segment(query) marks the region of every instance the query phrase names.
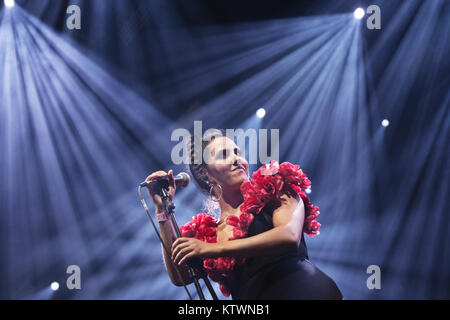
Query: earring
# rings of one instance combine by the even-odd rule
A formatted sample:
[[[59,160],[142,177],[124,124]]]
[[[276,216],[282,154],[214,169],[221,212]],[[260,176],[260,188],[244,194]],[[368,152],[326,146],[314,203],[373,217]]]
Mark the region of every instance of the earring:
[[[219,202],[222,196],[223,191],[221,186],[220,185],[216,185],[219,187],[220,187],[221,193],[220,191],[220,196],[218,199],[216,195],[215,198],[216,198],[215,200],[212,194],[213,189],[215,186],[211,184],[211,185],[210,189],[209,194],[212,200],[216,202]]]

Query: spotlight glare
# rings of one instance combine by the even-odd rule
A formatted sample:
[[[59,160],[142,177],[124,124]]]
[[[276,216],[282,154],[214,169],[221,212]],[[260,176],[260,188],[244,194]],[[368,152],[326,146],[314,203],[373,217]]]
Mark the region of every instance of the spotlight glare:
[[[53,291],[55,291],[59,289],[59,283],[57,282],[52,282],[50,286]]]
[[[354,17],[359,20],[363,18],[365,14],[365,11],[361,8],[357,8],[354,12]]]
[[[13,0],[4,0],[4,3],[6,7],[11,8],[15,5],[15,1]]]
[[[266,112],[264,108],[261,108],[257,110],[256,114],[258,118],[263,118],[265,116]]]
[[[385,127],[389,126],[389,121],[386,119],[384,119],[381,124],[382,124],[383,127]]]

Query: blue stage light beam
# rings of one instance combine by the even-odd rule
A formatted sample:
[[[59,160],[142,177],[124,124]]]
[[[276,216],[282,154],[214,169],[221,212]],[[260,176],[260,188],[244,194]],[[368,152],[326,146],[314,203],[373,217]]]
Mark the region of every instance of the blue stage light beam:
[[[10,8],[14,7],[15,3],[15,1],[13,0],[4,0],[4,4],[6,8]]]
[[[137,201],[136,186],[154,166],[155,170],[171,160],[159,151],[166,148],[165,140],[155,137],[154,131],[170,138],[168,120],[151,105],[99,67],[83,54],[78,46],[62,38],[38,20],[16,6],[13,10],[3,10],[0,28],[0,114],[1,176],[1,218],[2,234],[8,239],[6,249],[2,251],[2,262],[5,266],[5,290],[10,298],[22,298],[31,295],[52,281],[56,270],[64,274],[68,265],[79,265],[82,271],[84,290],[59,290],[57,294],[67,297],[101,297],[104,289],[112,282],[122,266],[132,260],[120,256],[121,250],[105,252],[105,248],[116,247],[123,248],[123,235],[131,231],[135,234],[143,233],[150,238],[151,234],[147,219]],[[137,252],[131,248],[139,248],[144,256],[153,254],[140,246],[149,244],[149,238],[134,242],[127,252]],[[123,278],[128,279],[124,271]],[[150,241],[157,241],[154,236]]]
[[[185,29],[164,28],[160,30],[169,63],[175,75],[161,82],[157,90],[170,99],[176,94],[182,101],[198,101],[194,110],[170,125],[171,129],[192,126],[193,120],[204,120],[204,127],[234,128],[247,118],[256,119],[255,110],[263,105],[267,112],[264,122],[266,128],[281,128],[281,159],[301,164],[314,183],[311,198],[321,209],[322,235],[308,242],[312,260],[336,280],[346,298],[448,298],[449,256],[445,201],[429,201],[444,199],[449,190],[449,179],[443,179],[436,189],[436,179],[448,172],[446,153],[449,137],[449,93],[443,75],[449,50],[449,18],[445,15],[446,1],[426,2],[414,0],[402,3],[371,52],[363,52],[363,24],[355,20],[353,13],[298,18],[199,28],[189,38]],[[1,166],[2,176],[8,177],[1,186],[3,223],[23,237],[6,236],[17,241],[8,251],[8,277],[16,267],[21,275],[32,274],[37,279],[52,269],[48,263],[39,263],[37,253],[19,261],[14,252],[25,251],[22,242],[29,242],[65,223],[81,220],[78,233],[67,233],[67,241],[56,236],[38,249],[64,256],[80,246],[84,263],[95,286],[89,287],[76,297],[129,298],[185,298],[183,291],[170,285],[161,262],[160,247],[142,220],[142,210],[134,203],[135,191],[126,183],[126,192],[118,196],[119,190],[106,191],[100,196],[92,196],[90,191],[100,191],[95,180],[85,177],[98,172],[99,179],[120,189],[109,177],[113,169],[121,181],[128,181],[128,176],[119,174],[125,169],[142,178],[149,168],[138,159],[152,159],[152,167],[161,168],[157,161],[163,149],[150,147],[165,139],[151,134],[145,123],[154,111],[136,118],[122,108],[121,97],[114,93],[127,89],[109,82],[104,87],[101,72],[70,44],[63,45],[58,36],[35,30],[28,18],[10,23],[6,14],[0,32],[0,73],[5,79],[0,87],[0,100],[6,104],[2,115],[2,144],[8,142],[9,159]],[[16,199],[8,190],[20,191],[15,176],[23,177],[37,181],[35,172],[42,173],[44,182],[50,181],[54,170],[58,186],[64,186],[62,177],[81,172],[84,180],[73,188],[69,184],[71,195],[50,202],[48,186],[34,198],[27,196],[27,206],[6,202],[6,196]],[[198,192],[192,184],[176,197],[180,223],[186,222],[201,204]],[[367,290],[365,268],[370,264],[379,264],[383,271],[383,290]],[[138,149],[128,145],[136,139],[123,132],[122,128],[142,128],[149,149],[144,154],[130,155]],[[24,152],[15,157],[16,145],[24,145],[23,150],[45,149],[36,160],[46,159],[27,168],[28,160]],[[430,92],[420,96],[425,107],[415,116],[408,114],[408,101],[417,97],[417,92]],[[56,217],[55,207],[65,212],[58,204],[73,194],[72,202],[82,206]],[[45,69],[43,63],[60,76],[53,81],[39,80]],[[21,214],[30,203],[37,205],[36,214],[27,219]],[[400,125],[410,125],[411,133],[406,137],[395,136]],[[63,127],[64,139],[42,125],[48,118],[48,128]],[[131,94],[127,105],[141,105],[143,111],[148,109]],[[71,87],[90,92],[82,97],[71,94]],[[385,62],[386,68],[371,69],[374,60]],[[398,46],[392,58],[387,55],[385,48]],[[389,128],[379,126],[385,116],[391,121]],[[65,55],[62,62],[58,55],[68,52],[75,55],[76,60]],[[88,82],[86,87],[78,82],[80,72]],[[118,147],[110,146],[108,136],[118,141]],[[41,189],[26,185],[26,194]],[[75,150],[68,155],[62,151],[68,145]],[[419,87],[418,79],[428,79],[426,86]],[[100,89],[97,96],[85,87]],[[95,110],[95,123],[90,116],[90,107]],[[394,152],[400,155],[394,164],[391,157]],[[32,83],[31,88],[25,87],[23,78]],[[51,46],[41,39],[54,39]],[[421,190],[436,190],[431,196]],[[76,243],[64,250],[66,242]],[[79,103],[66,105],[72,98]],[[66,118],[79,120],[62,122]],[[104,199],[111,200],[100,207]],[[37,48],[46,48],[44,54]]]
[[[211,27],[202,38],[202,30],[196,30],[200,40],[186,42],[176,41],[172,53],[187,52],[178,66],[182,71],[160,89],[169,91],[173,84],[184,89],[176,92],[188,100],[203,97],[195,110],[179,121],[186,126],[201,118],[212,127],[225,127],[253,114],[262,104],[270,115],[264,118],[267,128],[281,128],[281,159],[300,163],[313,180],[312,199],[322,208],[320,220],[325,227],[321,236],[308,242],[312,257],[343,286],[345,298],[424,297],[448,297],[448,289],[436,282],[428,284],[422,280],[436,267],[434,263],[425,264],[422,272],[412,265],[420,243],[412,245],[407,241],[418,236],[425,220],[416,207],[412,212],[409,206],[424,166],[436,162],[441,164],[432,168],[435,175],[448,170],[441,151],[446,149],[443,143],[448,136],[448,107],[445,103],[446,85],[442,65],[446,65],[444,58],[449,51],[448,31],[449,19],[444,15],[445,1],[430,2],[412,1],[401,4],[378,42],[370,52],[364,51],[363,38],[365,25],[355,20],[352,12],[347,14],[271,21],[251,24]],[[355,270],[363,270],[375,262],[388,267],[389,287],[386,291],[368,290],[365,283],[366,275],[355,277]],[[391,170],[390,153],[403,151],[392,149],[393,132],[402,124],[411,126],[411,136],[402,138],[404,152],[402,164],[398,163],[396,171]],[[441,97],[442,108],[433,107],[433,119],[424,107],[421,116],[408,114],[408,100],[428,90],[431,94],[422,96],[425,104],[434,96]],[[449,238],[440,229],[424,247],[438,247],[436,240]],[[435,202],[433,216],[443,222],[443,202]],[[372,70],[372,61],[386,60],[386,70]],[[391,61],[386,58],[385,47],[399,47]],[[405,288],[403,279],[412,274],[419,279]],[[399,243],[408,248],[395,259],[398,265],[388,259],[401,249]],[[419,86],[421,75],[425,75],[434,86]],[[388,130],[380,125],[382,114],[391,122]],[[414,165],[408,166],[409,175],[400,174],[414,157]],[[448,278],[448,272],[440,272],[438,278],[442,281]],[[423,224],[417,224],[408,218],[411,213]],[[431,67],[416,63],[424,58]],[[412,222],[407,227],[398,216]],[[402,177],[402,183],[398,185],[394,177]],[[203,50],[186,50],[197,45]],[[448,183],[443,183],[442,190],[448,190]],[[436,249],[426,256],[437,256]],[[392,198],[401,192],[403,199]],[[400,240],[396,237],[400,233],[406,236]],[[413,151],[410,141],[417,142]],[[427,175],[430,187],[433,180]],[[406,117],[412,124],[404,123]]]

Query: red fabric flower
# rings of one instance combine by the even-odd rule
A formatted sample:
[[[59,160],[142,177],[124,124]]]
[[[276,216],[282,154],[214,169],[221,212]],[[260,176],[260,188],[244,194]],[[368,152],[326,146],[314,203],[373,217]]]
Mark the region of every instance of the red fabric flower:
[[[247,232],[239,228],[234,228],[233,231],[233,239],[231,240],[242,238],[246,236],[247,234]]]
[[[200,240],[208,242],[216,242],[216,227],[217,223],[216,219],[210,216],[205,213],[201,213],[195,216],[194,216],[192,220],[184,225],[180,227],[180,232],[183,237],[194,237]]]
[[[289,194],[294,190],[303,200],[305,207],[305,220],[303,230],[307,235],[311,237],[319,234],[320,224],[315,220],[319,214],[318,207],[313,205],[302,189],[308,189],[311,185],[310,181],[300,168],[300,166],[285,162],[279,165],[277,161],[272,162],[258,169],[252,176],[251,180],[244,182],[241,186],[241,191],[244,198],[244,202],[241,206],[241,211],[247,213],[258,214],[264,206],[271,205],[275,208],[281,204],[280,197],[284,194]]]
[[[252,222],[254,218],[255,217],[251,214],[247,213],[243,212],[245,213],[241,213],[241,214],[239,217],[239,227],[243,229],[248,229],[248,228]]]
[[[233,240],[246,237],[248,233],[248,229],[254,219],[254,215],[259,214],[267,204],[275,208],[281,204],[280,197],[284,194],[289,194],[293,191],[297,193],[303,201],[305,209],[305,215],[303,231],[311,237],[320,234],[319,230],[321,226],[316,220],[320,212],[318,207],[313,205],[308,197],[302,190],[307,189],[311,186],[311,182],[298,165],[294,165],[286,161],[280,165],[274,161],[258,169],[252,176],[251,180],[243,182],[241,186],[241,190],[244,200],[240,208],[241,213],[240,216],[228,216],[225,222],[233,227],[233,236],[227,240]],[[227,298],[230,294],[230,284],[233,279],[233,271],[236,266],[245,264],[246,258],[223,257],[213,259],[204,259],[203,265],[209,277],[214,281],[219,283],[219,287],[223,295]],[[180,230],[183,237],[194,237],[203,241],[210,242],[217,242],[217,220],[205,213],[201,213],[193,217],[191,221],[180,227]]]
[[[239,217],[232,215],[227,217],[226,222],[229,225],[231,225],[235,227],[239,226],[239,221],[240,221]]]
[[[241,212],[251,213],[253,214],[257,214],[261,211],[264,206],[264,203],[262,199],[263,198],[258,195],[258,190],[254,188],[254,186],[248,181],[242,183],[240,188],[242,194],[244,198],[244,201],[240,208]]]

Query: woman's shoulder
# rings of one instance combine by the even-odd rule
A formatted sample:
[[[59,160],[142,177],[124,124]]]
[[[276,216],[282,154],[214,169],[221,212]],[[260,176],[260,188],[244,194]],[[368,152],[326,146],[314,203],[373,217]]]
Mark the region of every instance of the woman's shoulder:
[[[311,182],[305,173],[301,170],[299,165],[295,165],[289,162],[284,162],[280,164],[276,161],[272,162],[261,167],[253,173],[251,179],[245,182],[241,186],[241,191],[245,200],[241,207],[241,211],[254,214],[259,214],[263,208],[267,206],[274,209],[280,206],[284,197],[294,193],[301,198],[305,208],[305,215],[304,232],[310,236],[319,235],[320,224],[316,220],[320,212],[318,207],[313,205],[306,194],[303,190],[310,188]]]

